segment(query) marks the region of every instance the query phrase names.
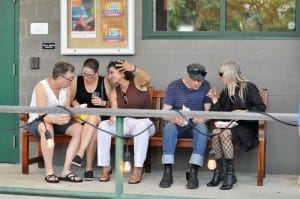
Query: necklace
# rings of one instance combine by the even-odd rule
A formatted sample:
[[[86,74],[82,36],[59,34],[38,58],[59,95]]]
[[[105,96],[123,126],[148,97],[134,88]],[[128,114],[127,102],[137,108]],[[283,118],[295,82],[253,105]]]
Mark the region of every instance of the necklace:
[[[120,86],[122,93],[126,94],[129,84],[129,81],[125,82],[124,84],[120,84]]]

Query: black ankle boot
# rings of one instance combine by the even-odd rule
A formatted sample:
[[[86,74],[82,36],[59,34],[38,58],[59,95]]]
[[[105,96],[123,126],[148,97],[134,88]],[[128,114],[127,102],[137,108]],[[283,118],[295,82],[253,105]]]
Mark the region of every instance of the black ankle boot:
[[[220,182],[223,181],[224,176],[223,167],[223,162],[222,157],[221,159],[217,159],[216,161],[217,165],[216,170],[215,168],[213,177],[210,182],[207,183],[207,186],[212,187],[219,185]]]
[[[172,169],[172,168],[171,164],[165,164],[165,167],[162,179],[161,180],[159,186],[162,188],[166,188],[170,187],[173,182]]]
[[[226,169],[224,179],[224,181],[221,187],[219,188],[222,190],[228,190],[232,188],[233,186],[237,181],[234,169],[234,164],[233,159],[226,159]]]
[[[199,184],[197,176],[198,174],[198,170],[199,166],[197,165],[192,164],[190,170],[188,178],[188,182],[186,186],[189,189],[195,189],[199,187]]]

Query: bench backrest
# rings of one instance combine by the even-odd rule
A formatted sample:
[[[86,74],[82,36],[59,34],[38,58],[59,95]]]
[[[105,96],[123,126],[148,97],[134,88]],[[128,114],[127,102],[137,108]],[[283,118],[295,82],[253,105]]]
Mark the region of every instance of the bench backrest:
[[[149,87],[149,91],[152,101],[152,108],[155,109],[159,110],[162,109],[164,94],[165,96],[165,91],[161,90],[156,90],[152,88],[154,87]],[[159,118],[153,118],[153,120],[155,124],[157,132],[154,136],[157,137],[162,137],[162,129],[164,125],[165,121],[163,119]],[[263,101],[266,106],[268,105],[268,89],[261,89],[260,91],[260,95]],[[266,121],[260,121],[260,128],[266,128]]]
[[[153,91],[152,102],[152,108],[157,110],[161,110],[162,109],[164,94],[165,96],[165,91],[161,90],[155,90]],[[158,137],[162,137],[162,129],[164,126],[165,121],[161,118],[153,118],[154,123],[156,128],[156,134],[153,136]]]

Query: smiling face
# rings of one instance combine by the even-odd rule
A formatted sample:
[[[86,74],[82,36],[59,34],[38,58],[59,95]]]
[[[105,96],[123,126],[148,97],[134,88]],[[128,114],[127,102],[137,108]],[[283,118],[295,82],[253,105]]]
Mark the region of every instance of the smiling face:
[[[123,81],[124,77],[124,73],[122,72],[121,72],[113,66],[111,66],[110,68],[109,66],[108,72],[109,78],[112,83],[117,84],[115,83],[120,83],[122,79]]]

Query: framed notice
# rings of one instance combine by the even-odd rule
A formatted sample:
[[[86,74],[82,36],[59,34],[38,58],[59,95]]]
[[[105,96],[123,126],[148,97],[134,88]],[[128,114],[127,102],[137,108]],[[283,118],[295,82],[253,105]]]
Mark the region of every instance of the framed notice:
[[[134,42],[135,35],[134,34],[134,0],[60,0],[61,4],[61,55],[68,55],[129,55],[135,53]]]

